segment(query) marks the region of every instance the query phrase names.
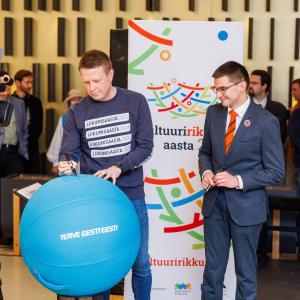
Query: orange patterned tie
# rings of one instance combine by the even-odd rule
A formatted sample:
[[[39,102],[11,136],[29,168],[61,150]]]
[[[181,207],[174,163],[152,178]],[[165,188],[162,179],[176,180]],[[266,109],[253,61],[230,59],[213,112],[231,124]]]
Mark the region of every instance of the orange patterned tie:
[[[238,114],[233,110],[232,110],[229,112],[230,116],[230,120],[229,125],[226,132],[225,137],[225,153],[227,154],[232,142],[233,141],[236,124],[236,118]]]

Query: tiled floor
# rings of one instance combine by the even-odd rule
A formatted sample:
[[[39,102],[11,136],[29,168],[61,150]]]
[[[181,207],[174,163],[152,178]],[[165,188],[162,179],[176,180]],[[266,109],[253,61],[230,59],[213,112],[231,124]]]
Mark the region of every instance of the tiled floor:
[[[300,262],[290,261],[270,261],[263,267],[258,269],[258,300],[300,300]],[[2,288],[4,300],[56,300],[56,295],[41,286],[31,275],[25,266],[21,257],[1,255],[0,259],[2,266],[0,277],[2,280]],[[121,300],[124,298],[120,296],[111,296],[111,300]]]

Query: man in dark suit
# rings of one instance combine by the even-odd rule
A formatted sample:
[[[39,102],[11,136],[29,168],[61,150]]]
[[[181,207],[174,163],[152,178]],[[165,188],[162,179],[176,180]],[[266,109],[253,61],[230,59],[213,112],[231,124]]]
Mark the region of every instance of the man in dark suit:
[[[247,91],[249,84],[249,76],[245,68],[237,62],[230,61],[217,68],[213,74],[216,95],[222,103],[209,107],[205,122],[203,143],[199,153],[199,163],[202,186],[206,189],[203,206],[206,264],[203,277],[202,294],[202,300],[222,300],[224,275],[229,255],[229,250],[232,242],[235,260],[235,269],[237,280],[236,299],[243,300],[256,300],[256,253],[259,236],[262,225],[266,220],[268,208],[265,187],[280,182],[284,175],[284,160],[278,119],[260,106],[255,104],[247,95]]]
[[[280,124],[280,128],[282,143],[283,144],[285,143],[287,136],[287,124],[288,114],[286,109],[284,105],[279,102],[271,100],[270,95],[271,79],[269,74],[265,70],[261,70],[257,69],[252,72],[250,78],[250,83],[248,92],[251,97],[256,104],[259,104],[278,118]]]
[[[31,94],[30,95],[33,85],[33,75],[31,71],[22,69],[17,72],[14,77],[16,85],[16,90],[12,95],[24,101],[27,114],[28,128],[28,149],[29,159],[24,161],[24,169],[25,173],[34,174],[42,173],[41,172],[39,161],[39,138],[42,132],[43,126],[43,109],[42,104],[40,99]]]
[[[271,80],[270,75],[264,70],[255,69],[251,74],[250,79],[250,83],[248,93],[255,103],[260,105],[271,113],[278,118],[280,126],[281,138],[283,146],[287,138],[287,124],[288,114],[286,109],[284,105],[276,101],[271,100],[270,96]],[[259,266],[263,266],[268,260],[268,236],[267,221],[263,225],[262,230],[260,236],[258,248],[258,262]]]

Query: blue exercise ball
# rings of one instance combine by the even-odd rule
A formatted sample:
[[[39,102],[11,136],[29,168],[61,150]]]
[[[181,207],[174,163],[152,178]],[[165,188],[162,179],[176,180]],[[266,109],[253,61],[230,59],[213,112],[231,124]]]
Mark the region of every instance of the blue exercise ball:
[[[132,203],[121,190],[108,181],[91,175],[71,175],[56,178],[46,183],[35,192],[24,209],[20,224],[20,240],[21,252],[26,265],[35,278],[44,286],[57,294],[68,296],[87,296],[97,294],[111,288],[123,278],[132,266],[136,258],[140,243],[140,230],[138,218]]]

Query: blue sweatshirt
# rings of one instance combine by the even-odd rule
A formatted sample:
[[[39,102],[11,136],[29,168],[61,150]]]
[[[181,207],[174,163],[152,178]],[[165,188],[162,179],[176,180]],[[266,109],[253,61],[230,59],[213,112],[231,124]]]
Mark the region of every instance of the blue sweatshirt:
[[[144,188],[142,164],[150,158],[153,147],[153,128],[150,111],[146,100],[144,96],[135,92],[117,87],[116,95],[111,99],[107,101],[96,101],[89,97],[85,97],[82,101],[69,110],[66,122],[64,126],[64,131],[59,160],[66,160],[64,153],[67,153],[72,160],[77,161],[77,157],[76,153],[81,152],[80,165],[81,173],[88,174],[93,174],[99,170],[105,169],[115,165],[120,165],[122,170],[121,174],[117,181],[116,185],[124,191],[131,200],[144,198]]]

